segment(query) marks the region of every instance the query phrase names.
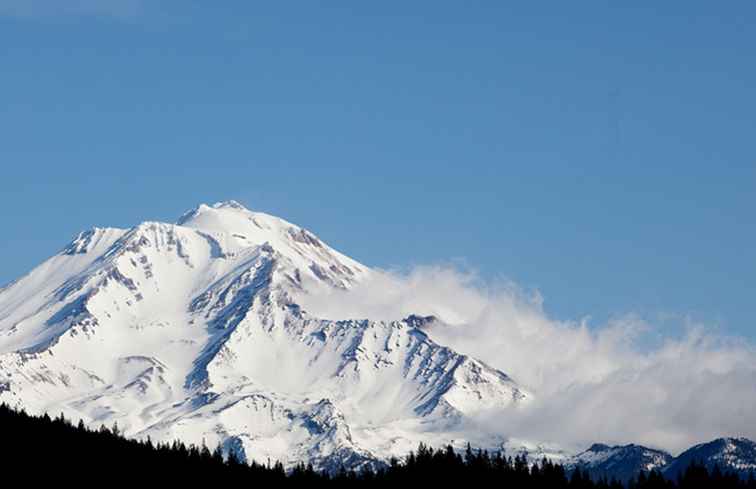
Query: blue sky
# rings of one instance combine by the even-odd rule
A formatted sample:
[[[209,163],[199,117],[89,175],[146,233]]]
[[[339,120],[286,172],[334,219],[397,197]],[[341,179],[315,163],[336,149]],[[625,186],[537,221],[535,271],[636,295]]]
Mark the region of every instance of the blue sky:
[[[622,8],[603,2],[554,2],[514,6],[499,2],[330,2],[326,8],[311,2],[159,2],[128,0],[81,0],[68,7],[46,0],[0,0],[0,149],[3,238],[0,242],[0,283],[9,282],[58,250],[78,231],[95,225],[127,227],[144,220],[173,220],[195,204],[232,198],[310,228],[339,250],[369,264],[383,267],[456,261],[479,270],[488,279],[508,278],[544,294],[546,311],[561,319],[637,313],[671,329],[684,316],[706,322],[728,333],[756,339],[753,311],[756,270],[756,162],[755,31],[756,7],[752,2],[637,2]]]

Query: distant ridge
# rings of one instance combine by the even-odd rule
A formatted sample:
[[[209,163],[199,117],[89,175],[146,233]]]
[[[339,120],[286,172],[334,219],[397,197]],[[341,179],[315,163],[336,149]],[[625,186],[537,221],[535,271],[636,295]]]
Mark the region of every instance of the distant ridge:
[[[660,471],[667,479],[676,479],[693,463],[700,463],[710,471],[716,468],[724,472],[737,473],[740,478],[747,479],[752,472],[756,472],[756,443],[745,438],[719,438],[706,443],[696,445],[674,457],[666,452],[632,444],[623,446],[610,446],[602,444],[594,444],[587,450],[569,459],[565,465],[568,470],[580,469],[586,471],[596,480],[603,478],[610,479],[615,478],[625,483],[642,472]]]

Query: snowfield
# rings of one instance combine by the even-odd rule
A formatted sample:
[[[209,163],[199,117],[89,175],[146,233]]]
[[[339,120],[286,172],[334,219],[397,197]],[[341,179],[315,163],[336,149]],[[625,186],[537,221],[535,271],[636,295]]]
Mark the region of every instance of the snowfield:
[[[315,287],[349,288],[377,272],[331,249],[312,233],[276,217],[249,210],[234,201],[196,207],[173,224],[146,222],[131,229],[96,228],[80,234],[58,254],[0,291],[0,401],[35,412],[61,413],[93,426],[117,424],[127,436],[218,445],[252,461],[281,460],[288,466],[301,461],[312,462],[318,468],[354,467],[403,455],[420,441],[432,444],[472,442],[484,446],[499,446],[506,439],[471,430],[466,420],[477,413],[499,409],[522,409],[531,395],[504,373],[434,342],[425,323],[434,319],[414,316],[382,322],[363,318],[324,319],[311,316],[297,301]]]

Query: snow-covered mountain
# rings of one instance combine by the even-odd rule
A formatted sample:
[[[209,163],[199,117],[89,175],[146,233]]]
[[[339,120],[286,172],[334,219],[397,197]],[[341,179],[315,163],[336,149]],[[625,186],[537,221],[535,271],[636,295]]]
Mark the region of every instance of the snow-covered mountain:
[[[736,472],[745,479],[752,472],[756,474],[756,442],[745,438],[720,438],[709,442],[696,445],[685,451],[675,458],[664,470],[664,475],[669,478],[674,479],[693,462],[704,464],[710,470],[717,466],[724,472]]]
[[[349,288],[377,272],[331,249],[310,232],[271,215],[250,211],[234,201],[200,206],[182,216],[175,224],[145,222],[131,229],[96,228],[82,232],[60,252],[0,292],[0,401],[35,412],[61,413],[94,426],[116,424],[128,436],[222,445],[251,460],[311,461],[318,467],[352,466],[405,453],[420,441],[438,444],[459,438],[458,427],[469,417],[483,410],[526,404],[530,395],[504,373],[432,341],[419,316],[387,321],[353,318],[334,321],[311,316],[296,300],[314,287]],[[464,439],[483,444],[487,434],[467,432]]]
[[[716,465],[724,472],[735,472],[745,479],[752,472],[756,473],[756,443],[746,438],[721,438],[705,443],[696,445],[674,457],[667,452],[633,444],[621,446],[609,446],[602,444],[594,444],[587,450],[565,460],[565,467],[569,472],[578,468],[587,472],[596,480],[603,478],[611,479],[615,478],[624,482],[637,476],[641,472],[660,471],[666,478],[675,479],[693,462],[702,463],[711,471]]]
[[[568,459],[565,464],[566,470],[573,470],[577,468],[586,471],[596,480],[604,478],[608,480],[615,479],[625,482],[637,476],[641,471],[648,472],[655,470],[661,470],[669,464],[673,459],[672,455],[666,452],[632,444],[621,446],[612,446],[596,443],[584,451]]]

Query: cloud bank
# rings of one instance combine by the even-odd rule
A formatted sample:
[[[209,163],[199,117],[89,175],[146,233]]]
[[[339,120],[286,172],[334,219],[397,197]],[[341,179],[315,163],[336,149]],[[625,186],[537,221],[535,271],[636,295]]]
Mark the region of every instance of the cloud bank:
[[[557,443],[569,449],[583,449],[594,441],[620,444],[633,442],[677,452],[693,444],[723,436],[745,436],[756,440],[756,348],[744,341],[711,333],[702,325],[688,324],[684,334],[665,338],[653,348],[646,345],[648,337],[657,333],[653,324],[631,314],[595,328],[583,321],[557,321],[544,312],[540,294],[524,292],[514,284],[485,284],[473,273],[449,267],[419,267],[407,273],[378,272],[368,281],[350,291],[315,289],[299,301],[312,314],[326,318],[400,319],[411,314],[433,315],[441,320],[427,331],[433,340],[477,358],[507,373],[533,394],[535,401],[525,409],[494,413],[475,421],[487,430],[522,439]]]

